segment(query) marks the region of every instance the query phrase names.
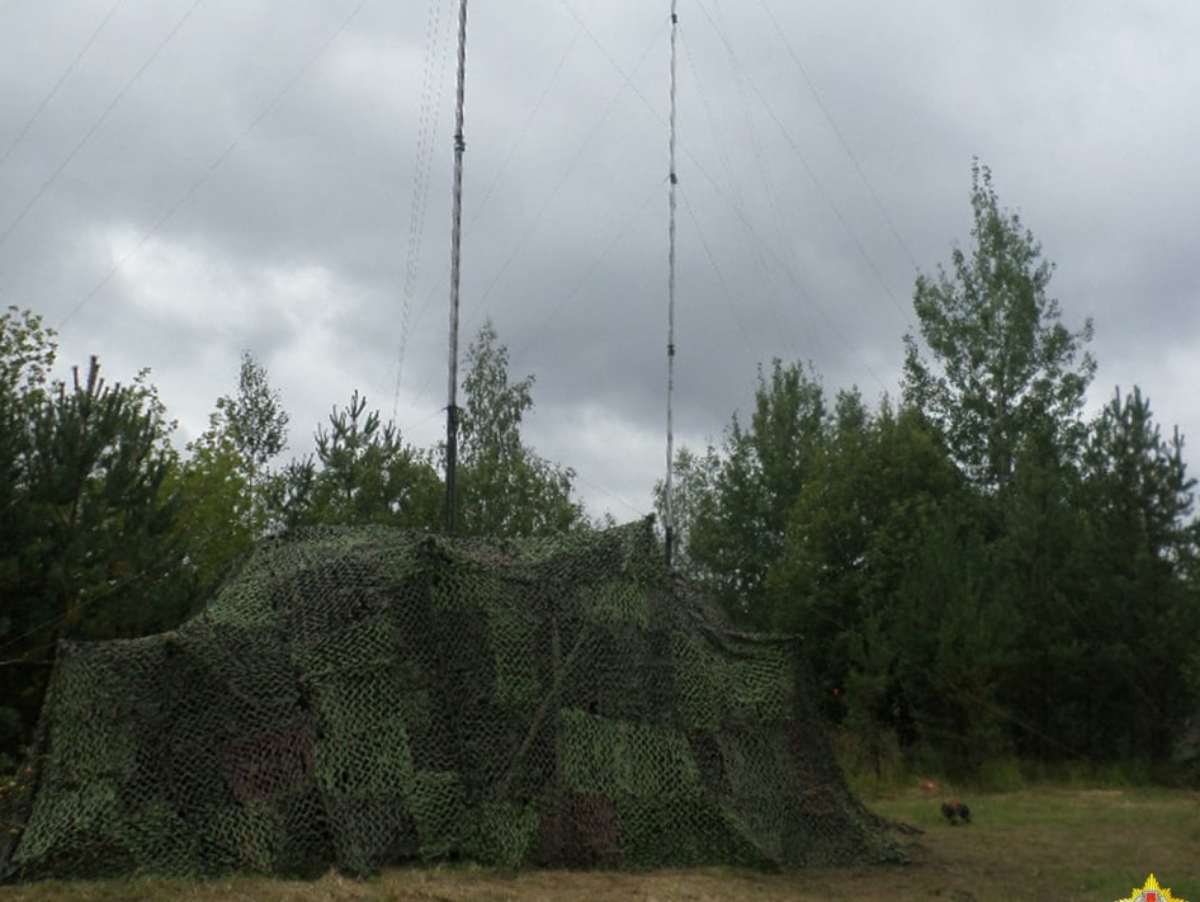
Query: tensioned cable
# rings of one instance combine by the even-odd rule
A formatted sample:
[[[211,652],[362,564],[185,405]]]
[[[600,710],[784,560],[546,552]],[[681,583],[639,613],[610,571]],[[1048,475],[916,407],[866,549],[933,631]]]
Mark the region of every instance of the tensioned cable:
[[[791,286],[813,305],[808,292],[792,270],[792,265],[782,260],[752,223],[742,205],[721,188],[718,182],[685,143],[679,143],[680,147],[697,171],[726,205],[732,209],[741,223],[774,263],[787,274]],[[635,94],[652,116],[666,127],[667,123],[644,92],[638,87],[633,78],[618,62],[605,45],[592,31],[585,20],[563,0],[559,3],[577,23],[579,27],[623,80],[625,86]],[[481,304],[489,297],[505,271],[511,264],[533,229],[531,225],[523,234],[481,296]],[[535,218],[535,225],[549,208],[554,197],[570,175],[570,167]],[[608,114],[608,109],[574,157],[572,168],[582,154]],[[435,285],[416,317],[422,317],[433,301],[437,290]],[[653,44],[645,50],[634,70],[640,69]],[[478,309],[473,316],[472,322],[482,313]],[[821,311],[822,318],[829,322],[828,315]],[[872,376],[882,387],[882,383],[872,371]],[[839,338],[846,342],[845,336],[839,333]],[[610,103],[610,108],[617,98],[618,94]],[[424,394],[424,387],[419,394]]]
[[[520,357],[529,347],[541,344],[541,337],[556,317],[583,289],[592,275],[608,257],[611,252],[633,227],[634,223],[640,220],[652,202],[659,198],[660,185],[655,185],[636,210],[612,236],[600,253],[579,276],[568,291],[564,293],[557,304],[543,317],[539,320],[538,328],[518,347],[513,349],[513,357]]]
[[[802,297],[809,299],[809,295],[790,265],[781,259],[750,221],[747,215],[738,203],[732,200],[685,143],[680,143],[679,147],[691,162],[697,171],[738,218],[774,262],[788,277],[793,289],[798,291]],[[662,118],[646,95],[634,82],[604,45],[569,6],[564,0],[559,0],[572,16],[582,24],[585,33],[627,85],[656,119],[665,125]],[[871,367],[859,356],[857,351],[820,306],[813,304],[821,316],[835,333],[858,359],[872,379],[886,392],[887,388]],[[809,168],[810,175],[821,189],[828,203],[832,206],[853,238],[853,232]],[[747,75],[747,80],[761,102],[766,103],[761,93]],[[890,292],[875,266],[871,264],[886,291]],[[799,148],[793,143],[793,150],[799,154]],[[861,242],[857,242],[863,254]]]
[[[159,43],[151,54],[126,82],[66,157],[28,201],[2,234],[0,232],[0,248],[7,240],[51,186],[66,169],[126,95],[133,86],[157,59],[170,42],[178,35],[203,0],[195,0],[170,31]]]
[[[906,322],[911,324],[907,312],[897,299],[875,261],[867,251],[863,243],[803,153],[798,143],[741,61],[728,37],[715,21],[704,5],[700,2],[699,7],[723,44],[758,100],[777,127],[780,133],[820,194],[841,224],[855,246],[860,256],[882,288],[885,294]]]
[[[741,204],[729,197],[686,143],[681,142],[679,146],[693,166],[722,201],[729,207],[767,255],[786,276],[793,290],[817,311],[823,321],[859,362],[870,377],[886,392],[887,386],[821,306],[812,301],[809,291],[800,279],[792,264],[783,260],[750,220],[747,213]],[[648,99],[633,83],[632,77],[625,73],[594,36],[589,35],[600,46],[605,56],[634,90],[650,112],[661,122],[661,118]],[[854,238],[853,233],[828,194],[812,172],[801,154],[801,160],[830,205]],[[747,82],[765,106],[765,99],[747,74]],[[725,42],[732,58],[738,60],[732,46]],[[888,287],[874,269],[886,292]],[[793,143],[793,150],[799,154],[799,148]],[[860,251],[865,255],[865,251],[859,242]]]
[[[740,333],[747,348],[753,357],[759,357],[759,353],[754,347],[735,303],[727,281],[718,263],[710,242],[708,240],[686,194],[684,198],[684,205],[689,215],[707,259]]]
[[[560,4],[580,26],[591,41],[613,68],[624,79],[628,86],[651,112],[661,122],[662,118],[648,97],[632,80],[624,71],[622,67],[586,23],[565,0],[559,0]],[[640,67],[640,61],[635,70]]]
[[[452,223],[448,384],[448,398],[446,412],[446,533],[454,536],[456,523],[456,485],[458,413],[457,402],[459,322],[463,176],[463,157],[465,150],[464,123],[467,17],[467,0],[460,0],[458,28],[456,114],[454,141],[454,167]]]
[[[561,55],[548,80],[512,144],[503,162],[482,194],[479,202],[465,227],[465,233],[469,236],[486,208],[491,197],[528,133],[540,109],[549,95],[567,61],[571,58],[582,27],[577,29],[567,47]],[[410,287],[406,280],[406,294],[403,324],[404,333],[400,347],[393,406],[393,420],[397,415],[401,382],[401,369],[412,321],[410,292],[415,291],[415,285]],[[447,265],[426,295],[422,304],[415,317],[418,321],[422,319],[441,289],[442,282],[450,273]],[[428,379],[416,394],[417,399],[423,396],[429,384]],[[586,15],[590,17],[599,0],[594,0]],[[415,262],[412,276],[415,283]],[[412,246],[410,242],[410,259]]]
[[[0,160],[0,168],[3,167],[15,149],[19,145],[87,53],[107,24],[121,5],[124,0],[116,0],[112,5],[68,66],[20,130]]]
[[[676,231],[677,183],[676,158],[677,86],[676,82],[678,17],[676,0],[671,1],[669,148],[669,214],[668,237],[668,331],[667,350],[666,473],[664,494],[665,546],[666,563],[669,568],[672,564],[674,535],[673,487],[674,442],[673,413],[675,362],[676,351],[675,337]]]
[[[545,215],[553,206],[559,193],[568,181],[587,150],[594,145],[594,138],[600,131],[614,110],[625,88],[633,83],[630,78],[626,78],[625,83],[610,99],[600,117],[578,147],[570,162],[537,212],[510,251],[506,258],[480,296],[477,308],[472,315],[469,324],[473,324],[483,313],[486,303],[501,280]],[[640,69],[657,41],[656,35],[648,43],[635,69]]]
[[[535,101],[501,165],[482,194],[478,205],[467,226],[468,235],[480,217],[487,204],[528,133],[539,112],[557,81],[566,63],[573,55],[579,37],[584,31],[586,20],[590,18],[600,0],[593,0],[582,19],[576,18],[577,26],[566,48],[560,56],[541,92]]]
[[[610,98],[597,122],[579,146],[566,169],[508,255],[496,274],[486,286],[480,297],[479,305],[468,321],[468,329],[485,311],[486,303],[498,283],[555,200],[587,149],[592,145],[594,138],[611,114],[626,88],[632,85],[632,79],[619,69],[618,73],[623,77],[624,83]],[[448,266],[434,287],[427,296],[417,318],[422,318],[434,299],[437,291],[448,271]],[[657,41],[656,36],[651,38],[638,61],[637,68],[641,68]],[[432,380],[430,376],[415,397],[421,398]],[[617,239],[613,239],[599,257],[605,256]],[[568,297],[577,293],[582,284],[578,281]],[[599,258],[589,268],[589,272],[594,270]],[[617,237],[628,228],[628,221]],[[556,315],[564,300],[551,316]],[[656,185],[655,192],[660,189]]]
[[[770,259],[786,274],[793,289],[799,293],[801,297],[809,298],[809,294],[794,271],[792,265],[782,260],[751,222],[741,204],[730,198],[686,144],[680,144],[681,148],[691,161],[696,169],[728,207],[732,209],[741,223],[754,238]],[[655,118],[662,122],[662,118],[649,99],[591,30],[586,23],[564,0],[559,0],[562,5],[623,79],[626,86],[636,95]],[[814,303],[821,317],[851,353],[859,359],[866,371],[881,388],[886,391],[886,386],[870,366],[863,361],[844,334],[830,319],[827,313]],[[532,226],[524,234],[506,260],[497,276],[492,280],[483,295],[484,301],[489,296],[502,275],[516,256],[527,237],[532,231]],[[761,101],[766,103],[761,93],[751,80],[751,86]],[[432,301],[432,291],[419,315],[422,315]],[[539,211],[537,219],[544,215],[548,204]],[[824,192],[827,200],[837,211],[827,193]],[[570,171],[559,183],[560,188]],[[576,156],[576,161],[582,153],[582,148]],[[850,228],[842,216],[843,224]],[[731,55],[736,59],[736,54]],[[420,394],[424,393],[424,387]]]
[[[200,188],[233,153],[241,143],[276,107],[282,99],[306,74],[363,9],[369,0],[361,0],[317,50],[283,86],[250,123],[212,162],[141,237],[136,243],[76,305],[60,320],[59,329],[71,319],[105,287],[108,283],[149,241],[168,220],[193,197]]]
[[[778,36],[783,42],[793,62],[838,141],[842,147],[884,221],[914,270],[920,269],[914,256],[897,228],[873,185],[804,66],[794,48],[768,4],[763,0],[759,0],[760,4],[770,20]]]
[[[708,123],[710,135],[727,182],[733,188],[732,199],[741,214],[747,216],[742,190],[738,190],[738,180],[736,176],[702,78],[687,38],[687,31],[681,30],[680,37],[691,74],[696,82],[698,95]],[[770,184],[762,157],[762,145],[748,112],[749,106],[745,101],[745,93],[740,81],[734,78],[740,101],[740,108],[746,112],[746,132],[751,138],[758,170],[762,178],[768,206],[772,213],[779,247],[787,247],[788,243],[777,201],[777,193]],[[748,240],[746,244],[755,267],[769,289],[762,293],[778,326],[779,334],[791,339],[791,330],[787,328],[775,302],[775,279],[765,262],[760,242]],[[806,304],[796,305],[807,317],[807,309],[812,303],[802,294]],[[727,286],[723,286],[736,319],[736,309]],[[715,267],[715,257],[710,246],[705,246],[711,262]],[[738,317],[738,324],[749,344],[742,321]],[[689,211],[698,228],[699,223],[694,211]],[[793,344],[793,356],[800,357]],[[757,352],[750,348],[753,356],[758,357]],[[811,336],[811,329],[805,332]]]
[[[579,36],[584,30],[586,21],[592,14],[600,0],[593,0],[582,19],[576,17],[577,28],[567,46],[559,58],[542,90],[526,118],[502,163],[481,195],[481,199],[465,228],[466,234],[470,234],[484,211],[495,190],[531,128],[539,111],[550,94],[568,60],[572,57]],[[402,332],[393,403],[393,419],[397,416],[403,362],[409,332],[411,328],[411,312],[412,296],[415,290],[416,259],[420,244],[420,236],[413,238],[410,230],[408,267],[406,271],[405,300],[403,309]],[[426,297],[416,319],[422,318],[439,290],[440,282],[449,272],[448,266]],[[422,137],[426,134],[426,101],[427,95],[423,95],[419,132]],[[428,192],[428,174],[422,186],[422,204]],[[484,300],[499,277],[498,276],[484,293]],[[422,207],[420,219],[423,223],[424,211]],[[414,218],[413,230],[419,229]],[[418,394],[419,398],[424,392],[426,386]],[[430,72],[427,65],[426,76]]]
[[[764,194],[777,245],[792,266],[799,267],[795,242],[792,240],[787,218],[781,208],[782,191],[778,189],[772,176],[778,173],[778,167],[768,164],[768,153],[753,114],[753,106],[743,79],[737,76],[740,68],[737,59],[729,55],[726,47],[727,60],[734,75],[731,81],[736,93],[746,135],[749,139],[755,165],[754,170],[758,177],[758,186]],[[758,267],[766,274],[767,291],[763,293],[780,328],[780,333],[789,342],[792,355],[796,360],[802,357],[797,343],[805,343],[810,359],[817,356],[815,333],[810,308],[814,300],[806,298],[807,304],[787,305],[797,311],[802,321],[799,340],[775,301],[776,294],[783,295],[778,290],[776,276],[763,266],[761,249],[747,241]],[[715,9],[717,26],[724,31],[728,30],[719,5]],[[730,176],[730,184],[736,184],[736,179]],[[693,61],[693,66],[699,79],[699,72]],[[721,140],[719,128],[716,140]],[[795,216],[795,206],[790,209]]]
[[[611,491],[593,483],[575,472],[573,476],[573,481],[578,483],[599,493],[625,507],[636,516],[640,517],[645,515],[644,509],[637,507],[626,499],[616,494]]]
[[[397,356],[392,419],[397,417],[404,365],[411,326],[411,313],[416,284],[429,190],[434,146],[433,136],[438,130],[440,119],[440,105],[434,102],[435,96],[440,97],[444,83],[445,59],[450,44],[439,45],[442,21],[440,0],[430,0],[425,42],[425,65],[422,77],[422,91],[418,123],[418,138],[414,156],[413,177],[410,204],[410,227],[401,304],[401,328]],[[438,45],[443,47],[442,65],[438,65],[435,58]]]
[[[656,185],[647,194],[637,209],[610,238],[602,251],[579,276],[568,291],[563,294],[559,301],[551,311],[540,319],[538,326],[522,344],[511,349],[513,358],[519,358],[532,346],[539,344],[542,335],[567,304],[580,294],[592,275],[608,257],[612,251],[642,217],[650,206],[659,196],[660,186]],[[431,373],[426,379],[416,397],[421,398],[428,389],[434,377]]]
[[[743,210],[727,196],[720,186],[703,167],[700,162],[685,146],[684,151],[718,196],[738,217],[742,224],[755,238],[770,258],[787,277],[794,291],[808,302],[846,347],[883,391],[887,392],[887,386],[861,356],[858,351],[821,306],[812,302],[809,292],[790,263],[782,259],[758,231]]]
[[[770,258],[787,277],[794,291],[808,302],[835,335],[845,346],[851,355],[855,357],[869,375],[885,393],[889,389],[874,370],[860,355],[858,350],[831,318],[821,305],[813,303],[807,288],[800,279],[792,265],[781,258],[757,230],[737,204],[728,198],[717,183],[703,168],[697,159],[689,154],[698,171],[704,175],[710,186],[717,194],[736,214],[745,228],[753,235]]]

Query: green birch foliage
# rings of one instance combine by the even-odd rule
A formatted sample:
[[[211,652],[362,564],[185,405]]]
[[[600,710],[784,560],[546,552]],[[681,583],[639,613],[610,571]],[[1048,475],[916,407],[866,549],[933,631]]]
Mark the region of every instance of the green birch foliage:
[[[1044,756],[1072,754],[1065,737],[1082,646],[1070,615],[1077,597],[1072,560],[1076,527],[1073,496],[1086,429],[1081,413],[1085,393],[1095,371],[1095,361],[1085,349],[1093,334],[1090,320],[1075,332],[1063,324],[1060,304],[1047,293],[1054,267],[1043,259],[1041,246],[1016,214],[1001,208],[988,168],[975,164],[972,173],[972,246],[952,253],[950,269],[939,267],[936,277],[919,276],[914,295],[920,337],[905,336],[904,397],[936,428],[954,461],[974,489],[975,501],[956,512],[957,533],[969,528],[978,594],[943,591],[946,604],[962,603],[963,611],[948,610],[942,620],[970,627],[972,610],[986,610],[984,621],[1003,625],[1007,631],[986,648],[984,671],[996,679],[985,695],[990,704],[1020,712],[1009,725],[1023,752]],[[930,730],[964,728],[975,737],[957,748],[968,763],[994,742],[983,710],[963,702],[951,713],[928,722]],[[936,559],[917,557],[922,569],[935,566]],[[1002,663],[991,651],[1010,648]],[[937,659],[915,659],[926,669]],[[939,585],[932,577],[916,584]]]
[[[266,369],[248,351],[242,353],[237,393],[218,397],[206,431],[187,446],[188,457],[170,474],[170,485],[184,500],[176,531],[187,545],[189,567],[201,586],[208,589],[273,525],[271,508],[272,484],[277,478],[268,465],[286,448],[288,416],[282,406],[281,394],[270,386]]]
[[[250,470],[219,410],[210,415],[209,428],[187,447],[188,458],[175,467],[168,481],[184,501],[175,527],[188,549],[188,561],[200,586],[208,588],[216,584],[234,562],[250,550],[255,540],[265,529],[266,519],[262,508],[254,509]]]
[[[682,444],[676,451],[672,467],[672,510],[675,531],[672,564],[674,571],[697,580],[711,581],[714,575],[692,556],[691,547],[695,524],[706,519],[711,520],[714,514],[716,480],[722,464],[721,456],[712,445],[708,445],[703,454],[699,454]],[[661,525],[666,523],[665,480],[657,480],[653,490],[656,514]]]
[[[31,613],[24,585],[24,562],[30,510],[25,501],[28,483],[24,470],[30,444],[30,423],[34,412],[49,390],[49,373],[57,354],[53,330],[45,327],[40,317],[11,306],[0,317],[0,770],[10,763],[28,725],[26,719],[36,704],[32,699],[42,669],[22,662],[29,651],[23,634],[28,631]]]
[[[255,476],[263,471],[268,463],[286,449],[289,416],[284,409],[280,392],[271,386],[266,369],[249,351],[244,351],[241,358],[238,391],[235,397],[224,396],[216,403],[227,424],[229,434],[239,452],[246,460]]]
[[[11,580],[16,558],[22,545],[27,507],[22,503],[28,483],[25,473],[30,441],[30,423],[50,390],[49,374],[57,353],[53,330],[44,326],[40,316],[10,306],[0,317],[0,492],[4,502],[0,507],[0,577]]]
[[[988,168],[975,164],[972,173],[973,248],[953,250],[949,272],[940,266],[935,277],[918,276],[913,302],[919,322],[919,336],[905,335],[904,393],[906,401],[918,407],[942,432],[957,463],[979,488],[999,490],[1011,482],[1018,450],[1027,434],[1050,423],[1060,442],[1077,442],[1081,432],[1079,416],[1085,392],[1095,372],[1095,360],[1084,348],[1093,335],[1090,319],[1076,332],[1062,324],[1060,304],[1046,293],[1054,267],[1043,259],[1041,247],[1016,214],[1001,209]]]
[[[485,323],[467,351],[467,374],[463,384],[466,401],[459,418],[460,435],[457,486],[457,523],[460,534],[482,536],[518,536],[553,535],[585,525],[582,505],[571,497],[574,472],[543,459],[522,441],[521,426],[525,415],[533,409],[532,388],[534,381],[532,374],[514,384],[508,377],[508,353],[490,320]]]
[[[747,429],[735,415],[729,428],[708,497],[697,498],[687,546],[688,557],[708,578],[711,586],[735,617],[750,626],[765,627],[774,619],[765,584],[769,570],[782,553],[790,512],[813,468],[828,428],[828,413],[821,384],[811,371],[796,363],[786,365],[775,359],[768,378],[760,368],[754,409]]]
[[[248,351],[244,351],[241,358],[237,396],[222,396],[217,403],[217,418],[241,459],[250,495],[250,526],[256,537],[268,524],[266,495],[273,475],[269,465],[287,446],[289,416],[283,406],[281,393],[270,385],[266,368]]]

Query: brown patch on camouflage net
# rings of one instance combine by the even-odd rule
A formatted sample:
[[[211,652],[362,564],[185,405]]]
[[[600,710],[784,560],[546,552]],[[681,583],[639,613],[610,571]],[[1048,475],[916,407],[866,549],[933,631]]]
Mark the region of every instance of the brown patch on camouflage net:
[[[616,809],[611,799],[595,795],[576,794],[567,798],[564,809],[549,808],[542,813],[537,862],[539,865],[578,868],[620,868],[622,856]]]

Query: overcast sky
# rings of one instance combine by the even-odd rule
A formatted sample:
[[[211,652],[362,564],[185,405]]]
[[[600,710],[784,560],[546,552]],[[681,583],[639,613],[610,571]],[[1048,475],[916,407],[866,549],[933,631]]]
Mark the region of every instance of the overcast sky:
[[[749,407],[759,362],[810,360],[830,391],[857,384],[870,400],[897,390],[914,280],[969,242],[971,159],[990,166],[1002,204],[1020,213],[1058,269],[1051,286],[1071,329],[1094,317],[1099,368],[1091,408],[1138,384],[1164,427],[1200,437],[1195,388],[1200,366],[1200,217],[1199,4],[1183,0],[813,0],[678,0],[677,443],[719,442],[733,412]],[[97,353],[108,378],[126,380],[147,366],[185,441],[203,429],[219,395],[234,393],[242,350],[263,362],[291,417],[290,453],[309,453],[314,428],[358,389],[416,445],[431,446],[445,429],[456,0],[0,0],[0,303],[33,309],[60,332],[61,372]],[[535,411],[525,435],[541,455],[574,468],[590,512],[629,519],[650,510],[650,488],[665,466],[670,5],[668,0],[474,0],[469,7],[462,298],[463,348],[489,316],[511,353],[511,377],[535,374]]]

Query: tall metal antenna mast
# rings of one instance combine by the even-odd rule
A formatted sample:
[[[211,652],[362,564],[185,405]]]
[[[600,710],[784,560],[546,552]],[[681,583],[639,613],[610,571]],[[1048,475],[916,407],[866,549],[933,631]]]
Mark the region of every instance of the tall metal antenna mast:
[[[667,349],[668,365],[666,471],[664,499],[665,529],[665,550],[667,567],[672,565],[675,526],[673,504],[673,407],[675,351],[674,332],[676,228],[676,189],[677,185],[676,160],[676,45],[678,19],[676,9],[677,0],[671,0],[670,82],[669,155],[669,236],[668,259],[668,342]]]
[[[455,533],[457,448],[458,444],[458,409],[457,405],[459,306],[462,202],[463,156],[465,151],[464,116],[466,49],[467,0],[461,0],[459,10],[455,144],[453,191],[449,349],[446,466],[446,531],[450,536]]]

